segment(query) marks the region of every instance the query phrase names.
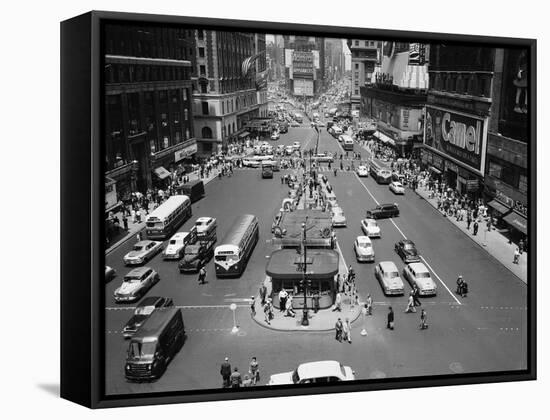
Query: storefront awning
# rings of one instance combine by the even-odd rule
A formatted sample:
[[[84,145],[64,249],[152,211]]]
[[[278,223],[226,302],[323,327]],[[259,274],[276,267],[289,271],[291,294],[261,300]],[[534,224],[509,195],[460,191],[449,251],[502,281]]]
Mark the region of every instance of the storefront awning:
[[[524,234],[527,234],[527,222],[526,218],[514,211],[513,211],[502,219],[512,227],[518,230]]]
[[[437,174],[441,175],[442,171],[433,166],[431,166],[430,165],[429,170]]]
[[[390,144],[391,145],[395,145],[395,141],[391,138],[383,133],[379,131],[374,134],[375,138],[376,137],[381,141],[384,143]]]
[[[238,138],[244,138],[250,135],[251,134],[247,131],[245,131],[241,133],[238,136]]]
[[[503,214],[507,213],[510,209],[506,206],[500,202],[496,200],[493,200],[486,204],[490,207],[494,209],[498,212],[502,214]]]
[[[163,167],[161,166],[155,169],[154,170],[155,175],[160,179],[163,180],[171,175],[169,171],[168,171]]]

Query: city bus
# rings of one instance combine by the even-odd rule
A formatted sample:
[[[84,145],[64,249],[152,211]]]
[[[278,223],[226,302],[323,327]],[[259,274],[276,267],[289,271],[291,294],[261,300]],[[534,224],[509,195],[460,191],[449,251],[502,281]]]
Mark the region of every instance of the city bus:
[[[185,195],[175,195],[170,197],[162,204],[146,217],[146,233],[148,238],[155,240],[159,239],[163,240],[171,236],[179,227],[183,223],[192,216],[191,201],[189,197]]]
[[[259,238],[259,227],[257,218],[253,215],[242,215],[236,219],[231,228],[227,233],[221,244],[214,249],[214,260],[216,277],[238,277],[243,273],[249,258]]]
[[[380,184],[390,184],[392,180],[392,172],[389,167],[382,162],[377,159],[373,158],[370,162],[369,166],[369,170],[373,178]]]
[[[354,147],[354,142],[352,137],[346,134],[342,134],[344,135],[341,135],[342,141],[343,149],[347,151],[353,151]]]

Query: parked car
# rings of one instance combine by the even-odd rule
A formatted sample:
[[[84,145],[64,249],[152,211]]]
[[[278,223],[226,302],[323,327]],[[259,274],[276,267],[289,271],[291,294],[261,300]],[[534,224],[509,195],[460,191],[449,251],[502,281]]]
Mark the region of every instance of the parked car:
[[[408,239],[403,239],[405,240],[401,240],[395,244],[395,250],[405,263],[420,262],[420,258],[414,242]]]
[[[318,361],[314,362],[304,363],[300,365],[293,371],[271,375],[268,385],[310,384],[323,383],[329,383],[343,381],[351,381],[355,379],[355,372],[348,366],[344,366],[340,363],[335,361]]]
[[[394,203],[395,204],[383,204],[377,205],[374,209],[366,211],[366,217],[375,219],[396,217],[399,216],[399,210],[398,205]]]
[[[405,190],[403,185],[400,182],[396,181],[392,181],[389,186],[389,189],[395,194],[405,194]]]
[[[385,295],[404,295],[404,284],[400,276],[399,272],[394,262],[388,261],[382,261],[376,265],[375,270],[375,276],[379,282],[382,288]]]
[[[361,227],[364,234],[371,238],[374,237],[380,238],[381,236],[381,231],[380,227],[375,219],[369,218],[361,220]]]
[[[367,166],[363,165],[359,165],[356,171],[358,176],[361,177],[368,177],[368,171],[369,173]]]
[[[159,275],[153,268],[144,266],[146,267],[135,268],[125,275],[121,286],[114,291],[114,298],[116,303],[133,302],[139,299],[145,295],[147,291],[159,281]]]
[[[411,263],[406,265],[403,271],[404,276],[411,285],[412,286],[416,285],[419,289],[419,293],[421,296],[436,295],[437,291],[437,287],[435,282],[432,278],[430,273],[426,267],[423,263]]]
[[[154,257],[158,253],[162,251],[163,247],[163,243],[161,241],[143,240],[136,243],[131,251],[126,254],[123,258],[125,265],[139,265],[144,263]]]
[[[333,157],[332,155],[325,152],[321,153],[319,153],[314,155],[312,159],[318,162],[333,162]]]
[[[157,308],[172,307],[174,302],[171,298],[152,296],[145,298],[139,302],[133,314],[124,327],[122,331],[124,338],[131,338],[136,332]]]
[[[214,247],[216,240],[211,237],[205,240],[198,240],[196,243],[187,245],[185,249],[184,255],[178,266],[180,273],[189,272],[198,272],[214,255]]]
[[[354,242],[354,249],[357,261],[360,262],[374,262],[375,258],[375,254],[373,246],[371,241],[368,236],[358,236]]]

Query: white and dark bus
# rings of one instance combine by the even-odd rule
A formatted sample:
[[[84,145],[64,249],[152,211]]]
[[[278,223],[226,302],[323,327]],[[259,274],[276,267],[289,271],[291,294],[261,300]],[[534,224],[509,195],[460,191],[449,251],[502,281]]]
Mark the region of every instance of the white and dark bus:
[[[342,136],[341,134],[342,140],[342,145],[344,150],[349,151],[353,151],[354,149],[354,141],[352,137],[347,134],[343,134]]]
[[[369,171],[374,179],[380,184],[390,184],[392,180],[392,172],[390,168],[385,164],[377,159],[373,158],[369,164]]]
[[[242,215],[236,219],[231,228],[227,233],[221,245],[216,247],[214,253],[214,258],[216,277],[238,277],[243,273],[249,258],[259,238],[259,227],[257,218],[253,215]]]
[[[159,239],[163,240],[172,236],[173,233],[176,232],[180,225],[188,219],[192,215],[191,202],[190,198],[185,195],[175,195],[170,197],[162,204],[146,217],[146,233],[148,238],[156,240]]]

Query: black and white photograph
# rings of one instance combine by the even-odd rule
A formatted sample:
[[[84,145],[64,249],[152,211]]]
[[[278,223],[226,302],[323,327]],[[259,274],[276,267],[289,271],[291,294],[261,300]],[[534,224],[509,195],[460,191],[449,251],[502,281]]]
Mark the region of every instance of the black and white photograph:
[[[239,391],[254,397],[254,391],[329,385],[384,383],[397,379],[467,377],[530,371],[529,291],[532,236],[529,230],[532,147],[530,84],[534,82],[529,48],[519,46],[431,39],[338,36],[270,31],[220,30],[194,25],[106,21],[101,32],[102,143],[105,193],[104,240],[105,275],[103,284],[104,388],[106,396],[154,395],[158,393],[216,390]]]

